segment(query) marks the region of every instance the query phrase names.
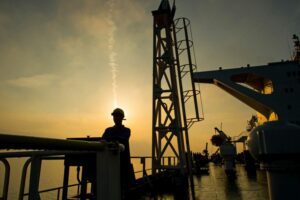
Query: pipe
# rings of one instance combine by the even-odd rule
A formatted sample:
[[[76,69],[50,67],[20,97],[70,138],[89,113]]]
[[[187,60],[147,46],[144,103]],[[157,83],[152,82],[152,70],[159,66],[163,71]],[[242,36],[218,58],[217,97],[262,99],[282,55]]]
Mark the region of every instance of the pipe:
[[[26,136],[14,135],[4,134],[0,133],[0,139],[1,143],[0,145],[0,149],[24,149],[57,150],[76,150],[97,151],[101,151],[106,147],[108,143],[106,141],[92,142],[87,141],[71,140],[62,139],[46,138],[38,137]]]

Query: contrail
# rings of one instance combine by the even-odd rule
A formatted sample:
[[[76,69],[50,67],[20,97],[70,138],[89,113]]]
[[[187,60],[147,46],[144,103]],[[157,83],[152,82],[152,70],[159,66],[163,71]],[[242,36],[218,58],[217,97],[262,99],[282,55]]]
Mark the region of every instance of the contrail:
[[[109,33],[108,43],[109,57],[109,65],[111,69],[112,77],[112,83],[113,101],[114,105],[113,105],[115,108],[118,107],[117,88],[117,69],[118,65],[116,61],[116,58],[117,54],[115,51],[115,32],[117,28],[114,20],[113,19],[113,13],[115,5],[115,0],[109,0],[108,2],[109,10],[107,20],[109,28],[108,27]]]

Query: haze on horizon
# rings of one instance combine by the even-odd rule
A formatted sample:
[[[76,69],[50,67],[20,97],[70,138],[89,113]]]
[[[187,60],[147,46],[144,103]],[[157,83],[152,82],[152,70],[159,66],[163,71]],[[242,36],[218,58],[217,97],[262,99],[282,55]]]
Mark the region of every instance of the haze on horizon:
[[[132,129],[131,148],[134,155],[150,155],[151,149],[152,99],[152,18],[151,11],[157,9],[160,0],[143,1],[135,0],[77,0],[67,1],[59,0],[45,1],[33,0],[21,1],[1,0],[0,6],[0,133],[5,133],[59,138],[80,137],[88,135],[92,137],[101,136],[105,128],[113,124],[110,114],[114,107],[114,98],[117,98],[118,106],[125,110],[127,119],[124,124]],[[290,59],[293,46],[291,38],[293,34],[300,34],[300,2],[296,0],[282,1],[278,0],[254,1],[238,0],[191,0],[187,1],[176,0],[177,8],[176,17],[188,17],[191,21],[198,67],[198,71],[212,70],[220,67],[227,68],[246,66],[264,65],[270,62]],[[223,130],[231,136],[237,135],[245,129],[247,120],[256,112],[214,86],[201,85],[205,120],[193,126],[190,132],[191,150],[201,152],[213,133],[213,128],[222,124]],[[112,67],[115,67],[115,87],[113,84]]]

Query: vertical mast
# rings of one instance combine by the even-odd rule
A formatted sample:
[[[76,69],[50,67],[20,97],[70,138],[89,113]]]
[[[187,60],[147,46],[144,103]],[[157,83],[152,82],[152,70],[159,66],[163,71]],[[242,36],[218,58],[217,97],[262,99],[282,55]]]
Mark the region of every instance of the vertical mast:
[[[174,20],[175,10],[175,2],[171,8],[168,0],[162,0],[158,9],[152,12],[154,20],[153,29],[153,110],[152,133],[152,173],[154,174],[164,169],[176,169],[180,170],[182,174],[191,173],[192,164],[191,160],[188,130],[194,123],[202,120],[199,109],[197,99],[200,95],[200,91],[195,89],[195,85],[192,79],[193,72],[196,68],[196,64],[193,63],[192,58],[194,58],[192,54],[193,46],[190,22],[187,18],[181,18]],[[175,156],[177,159],[175,166],[166,165],[163,161],[163,156]],[[187,112],[186,107],[188,107],[190,112]]]
[[[173,30],[174,24],[173,20],[175,9],[171,9],[170,5],[168,0],[162,0],[158,9],[152,12],[154,18],[153,31],[153,111],[152,134],[152,173],[154,174],[164,169],[170,168],[172,166],[166,165],[162,162],[162,157],[166,155],[171,156],[175,156],[177,159],[177,165],[173,166],[172,167],[180,170],[183,175],[185,173],[186,163],[184,141],[182,130],[181,114],[180,105],[179,94],[177,86],[178,84],[176,76],[177,61],[175,57],[174,43]]]

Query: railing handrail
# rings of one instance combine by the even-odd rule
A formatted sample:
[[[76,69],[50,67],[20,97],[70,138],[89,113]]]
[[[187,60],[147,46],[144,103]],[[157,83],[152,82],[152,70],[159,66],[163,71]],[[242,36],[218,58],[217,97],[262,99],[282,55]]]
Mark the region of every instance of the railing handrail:
[[[135,174],[138,173],[142,173],[143,172],[152,170],[152,168],[148,168],[148,169],[136,171],[134,172]]]
[[[50,192],[58,190],[63,189],[63,186],[61,186],[60,187],[45,189],[46,190],[41,190],[39,191],[40,195],[42,193]],[[67,186],[69,187],[79,186],[81,184],[77,183],[75,184],[71,184]],[[24,196],[28,196],[30,194],[28,193],[24,193]]]
[[[131,156],[131,158],[135,159],[144,158],[148,159],[152,159],[152,156]],[[161,158],[176,158],[176,156],[164,156]]]
[[[68,150],[64,151],[46,150],[47,151],[43,150],[42,151],[38,150],[40,151],[27,151],[15,152],[17,151],[11,152],[0,152],[0,158],[19,158],[23,157],[40,156],[56,156],[61,155],[78,154],[87,154],[96,153],[96,151],[70,151]]]

